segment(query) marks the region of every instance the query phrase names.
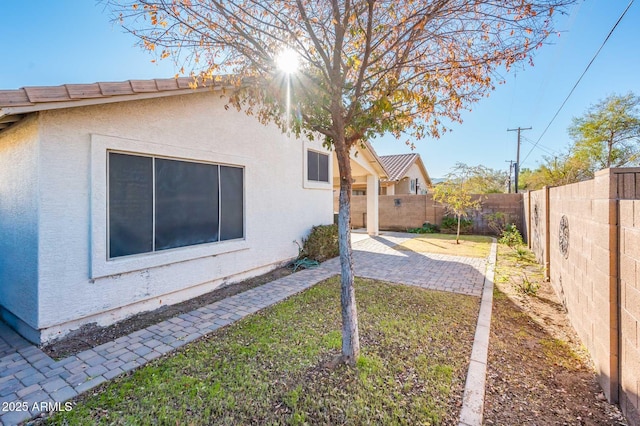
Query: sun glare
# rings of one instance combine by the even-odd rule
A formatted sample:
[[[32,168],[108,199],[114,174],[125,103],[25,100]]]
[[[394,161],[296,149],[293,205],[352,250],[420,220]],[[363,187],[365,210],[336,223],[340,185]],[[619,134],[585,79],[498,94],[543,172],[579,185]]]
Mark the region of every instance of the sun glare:
[[[276,62],[278,69],[288,74],[296,72],[299,66],[299,61],[297,53],[293,50],[288,48],[278,54],[276,58]]]

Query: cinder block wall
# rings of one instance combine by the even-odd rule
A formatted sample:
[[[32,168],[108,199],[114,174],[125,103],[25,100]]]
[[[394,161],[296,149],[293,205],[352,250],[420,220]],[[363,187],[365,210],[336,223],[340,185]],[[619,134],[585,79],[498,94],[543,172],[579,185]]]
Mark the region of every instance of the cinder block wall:
[[[620,370],[620,406],[632,425],[640,425],[640,364],[640,205],[640,201],[621,200],[619,206],[619,253],[620,301],[620,353],[621,359]]]
[[[427,222],[440,225],[446,213],[443,205],[434,201],[432,194],[422,195],[412,195],[379,195],[379,227],[383,230],[405,231],[411,228],[421,227],[424,222]],[[486,216],[491,213],[502,212],[506,214],[507,222],[516,224],[519,229],[524,230],[524,215],[522,199],[522,194],[488,194],[475,196],[482,199],[482,209],[474,212],[470,217],[474,223],[474,233],[481,234],[492,233],[488,227]],[[352,196],[352,226],[356,228],[364,226],[366,214],[366,196]]]
[[[523,194],[488,194],[475,197],[481,199],[482,206],[479,211],[475,211],[471,217],[474,223],[473,233],[478,234],[491,234],[492,232],[488,226],[487,216],[492,213],[501,212],[505,214],[505,218],[507,223],[515,224],[520,231],[524,233],[524,217],[525,219],[524,211]]]
[[[548,279],[548,258],[547,245],[548,225],[547,204],[548,188],[537,191],[533,191],[526,194],[525,198],[526,226],[527,229],[525,233],[529,246],[534,253],[538,262],[544,266]]]
[[[366,228],[366,196],[351,196],[351,212],[352,228]],[[333,196],[334,214],[337,214],[339,210],[339,191],[334,189]]]
[[[556,188],[547,188],[527,194],[525,200],[526,222],[530,246],[540,262],[546,265],[552,286],[567,309],[569,318],[595,363],[599,376],[599,381],[609,401],[618,402],[631,425],[640,426],[640,281],[640,200],[640,168],[602,169],[592,180]]]
[[[435,223],[442,218],[443,213],[442,209],[435,206],[431,195],[409,195],[385,195],[379,197],[379,223],[380,229],[389,230],[405,231],[410,228],[420,227],[425,222]]]
[[[597,369],[599,381],[608,399],[616,402],[618,398],[618,349],[617,310],[616,222],[616,202],[609,190],[611,185],[611,176],[608,171],[599,174],[592,180],[550,189],[549,196],[548,258],[551,283],[562,302],[566,307],[572,324],[591,355]]]
[[[379,195],[379,226],[382,230],[405,231],[411,228],[421,227],[424,222],[440,225],[443,217],[447,214],[443,205],[433,200],[432,194],[422,195],[404,194],[406,195]],[[488,226],[487,215],[497,212],[505,213],[507,222],[515,224],[522,232],[526,232],[523,194],[488,194],[474,196],[481,199],[482,203],[481,210],[473,212],[470,217],[474,223],[473,232],[477,234],[490,234],[491,231]],[[354,195],[351,199],[351,219],[353,228],[361,228],[366,227],[366,196]],[[334,190],[334,212],[338,212],[338,192]]]

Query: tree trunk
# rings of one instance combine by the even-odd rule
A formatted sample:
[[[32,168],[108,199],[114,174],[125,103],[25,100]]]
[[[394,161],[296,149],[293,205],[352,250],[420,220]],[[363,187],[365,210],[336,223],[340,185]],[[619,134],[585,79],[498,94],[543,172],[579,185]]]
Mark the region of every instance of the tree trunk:
[[[342,140],[334,141],[339,168],[340,182],[338,226],[341,272],[342,344],[342,352],[343,362],[354,366],[360,351],[357,313],[355,296],[352,251],[350,237],[351,222],[350,217],[350,206],[352,186],[351,168],[348,149],[342,135]]]
[[[461,223],[461,215],[457,215],[457,229],[456,240],[456,244],[459,244],[459,239]]]

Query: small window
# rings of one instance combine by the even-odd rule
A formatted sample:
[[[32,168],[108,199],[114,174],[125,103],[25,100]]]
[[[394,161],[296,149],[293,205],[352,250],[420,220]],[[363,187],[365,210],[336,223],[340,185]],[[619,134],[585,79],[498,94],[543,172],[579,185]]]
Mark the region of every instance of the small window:
[[[329,182],[329,155],[324,154],[309,150],[307,152],[307,179],[310,181]]]
[[[240,238],[244,237],[243,168],[136,155],[123,154],[111,152],[108,158],[108,172],[109,258],[113,258],[137,254]]]

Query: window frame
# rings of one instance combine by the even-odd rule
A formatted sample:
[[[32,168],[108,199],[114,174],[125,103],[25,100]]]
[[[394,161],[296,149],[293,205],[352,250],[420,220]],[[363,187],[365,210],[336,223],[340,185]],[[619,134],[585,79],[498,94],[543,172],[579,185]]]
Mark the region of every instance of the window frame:
[[[91,164],[89,189],[90,203],[90,230],[89,253],[90,263],[88,275],[92,279],[116,275],[161,266],[250,249],[251,239],[248,235],[247,219],[250,206],[247,203],[247,190],[250,177],[248,170],[257,166],[255,159],[243,156],[225,154],[170,145],[96,134],[91,134]],[[201,162],[243,168],[242,204],[243,208],[243,238],[173,248],[159,251],[109,258],[108,245],[108,196],[107,185],[108,175],[107,160],[109,152],[146,156],[155,156],[184,161]]]
[[[315,150],[307,149],[307,180],[313,182],[325,183],[329,183],[329,155]],[[314,169],[317,173],[317,179],[309,176],[311,172],[312,168],[311,161],[316,162],[309,158],[311,155],[315,155],[317,158],[317,164],[314,165]],[[326,173],[327,179],[323,181],[321,177],[323,170],[321,166],[321,159],[326,158]]]
[[[303,151],[302,149],[303,163],[304,164],[303,171],[303,188],[308,189],[333,189],[333,155],[332,151],[322,149],[317,147],[315,144],[305,141]],[[327,181],[311,180],[309,178],[309,166],[308,162],[309,152],[311,152],[327,156],[327,175],[328,179]]]
[[[109,261],[131,256],[138,256],[195,246],[207,244],[214,244],[226,241],[240,240],[244,238],[246,230],[244,220],[245,213],[244,202],[244,179],[245,172],[244,167],[190,159],[176,158],[159,155],[123,152],[119,150],[115,150],[107,149],[107,156],[107,255]],[[156,196],[157,192],[157,160],[163,160],[197,164],[215,166],[217,177],[216,182],[218,186],[217,191],[217,229],[216,236],[217,240],[205,242],[158,249],[157,247],[158,241],[157,212],[158,200]],[[111,216],[109,183],[111,170],[110,166],[111,154],[126,155],[134,157],[139,157],[151,159],[152,216],[151,219],[151,250],[149,251],[111,257],[111,225],[110,214]],[[242,197],[243,213],[242,236],[237,238],[222,239],[223,232],[222,227],[223,223],[222,218],[223,207],[222,198],[222,182],[221,177],[222,171],[222,167],[232,168],[241,170],[242,174]]]

